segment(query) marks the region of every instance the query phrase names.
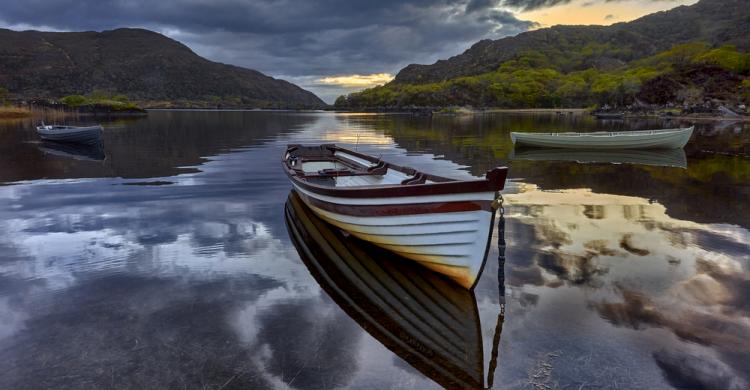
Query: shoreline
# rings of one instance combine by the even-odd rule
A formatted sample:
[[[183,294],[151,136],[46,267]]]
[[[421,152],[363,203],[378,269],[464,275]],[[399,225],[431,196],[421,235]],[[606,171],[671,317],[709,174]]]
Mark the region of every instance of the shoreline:
[[[588,115],[592,110],[585,108],[498,108],[474,109],[462,107],[454,108],[440,108],[426,107],[424,108],[418,108],[399,110],[375,109],[348,110],[334,109],[333,112],[351,113],[384,114],[400,114],[424,116],[426,115],[437,116],[463,116],[480,115],[490,113],[523,114],[546,114],[569,115]],[[713,122],[718,121],[750,122],[750,115],[728,116],[712,115],[708,114],[686,115],[663,115],[651,113],[646,114],[626,113],[622,119],[601,119],[605,120],[642,119],[664,119],[685,120]]]
[[[13,105],[7,106],[0,106],[0,120],[12,120],[23,119],[28,118],[32,116],[32,111],[26,108]]]
[[[590,110],[583,108],[534,108],[514,109],[492,108],[484,110],[476,110],[477,113],[520,113],[557,113],[580,114],[585,114]]]
[[[499,113],[510,114],[584,115],[589,115],[590,109],[583,108],[492,108],[482,109],[456,108],[451,110],[430,108],[415,110],[374,110],[370,109],[354,110],[328,109],[263,108],[210,108],[188,107],[158,108],[146,108],[141,111],[131,110],[116,111],[112,110],[104,110],[78,109],[70,107],[53,107],[41,105],[33,105],[29,108],[18,106],[13,106],[25,112],[23,116],[0,116],[2,120],[24,119],[47,115],[70,116],[117,117],[132,117],[147,116],[149,111],[214,111],[218,112],[237,111],[261,112],[265,111],[292,112],[327,112],[353,114],[380,114],[448,117],[457,116],[468,116]],[[602,119],[606,120],[655,119],[683,120],[701,122],[750,122],[750,116],[724,116],[699,114],[694,116],[688,115],[627,114],[621,119]]]
[[[700,116],[678,115],[671,116],[637,115],[630,116],[626,115],[624,119],[666,119],[685,120],[696,121],[717,122],[715,121],[724,122],[750,122],[750,116],[741,116],[737,117],[723,116]]]

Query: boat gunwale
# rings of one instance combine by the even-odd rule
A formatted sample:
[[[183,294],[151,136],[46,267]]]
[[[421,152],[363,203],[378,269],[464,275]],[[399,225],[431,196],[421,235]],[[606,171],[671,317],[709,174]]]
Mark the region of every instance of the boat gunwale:
[[[421,176],[434,183],[397,184],[362,186],[340,187],[331,187],[312,183],[306,179],[305,174],[300,174],[300,170],[294,169],[289,163],[293,151],[305,146],[297,144],[289,144],[282,155],[282,162],[285,172],[292,182],[307,190],[318,194],[346,198],[377,198],[415,196],[438,195],[483,192],[497,192],[503,190],[507,173],[507,167],[497,167],[488,171],[484,179],[468,180],[458,180],[424,173],[411,168],[390,163],[369,155],[354,151],[331,144],[323,144],[318,146],[322,152],[328,150],[338,161],[344,161],[334,155],[337,151],[357,157],[376,164],[383,163],[382,167],[404,173],[414,177]]]
[[[470,200],[427,202],[417,202],[379,205],[375,207],[365,204],[341,204],[333,203],[304,194],[300,192],[299,196],[306,200],[308,204],[329,212],[356,217],[396,216],[413,215],[466,212],[483,211],[492,211],[491,200]]]

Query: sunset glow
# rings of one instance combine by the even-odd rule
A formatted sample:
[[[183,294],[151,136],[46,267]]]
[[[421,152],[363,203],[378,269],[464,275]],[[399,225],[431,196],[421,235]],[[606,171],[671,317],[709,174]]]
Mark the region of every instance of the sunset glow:
[[[658,1],[633,0],[616,2],[596,2],[588,0],[576,0],[567,4],[525,12],[519,13],[518,18],[525,20],[531,20],[539,23],[541,28],[556,25],[608,25],[620,22],[630,21],[654,12],[663,11],[682,5],[693,5],[697,0]]]
[[[367,88],[384,84],[393,80],[394,76],[389,73],[378,73],[374,74],[364,75],[357,74],[325,77],[318,80],[320,83],[352,88]]]

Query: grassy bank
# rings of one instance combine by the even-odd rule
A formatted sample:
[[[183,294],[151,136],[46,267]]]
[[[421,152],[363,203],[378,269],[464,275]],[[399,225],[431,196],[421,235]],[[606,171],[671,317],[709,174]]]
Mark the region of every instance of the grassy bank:
[[[144,110],[136,104],[132,102],[125,95],[109,95],[98,93],[93,93],[88,95],[71,95],[61,98],[59,102],[68,107],[81,112],[102,113],[133,113],[144,112]]]
[[[25,118],[29,117],[33,114],[29,109],[21,107],[13,106],[0,106],[0,119],[12,119]]]

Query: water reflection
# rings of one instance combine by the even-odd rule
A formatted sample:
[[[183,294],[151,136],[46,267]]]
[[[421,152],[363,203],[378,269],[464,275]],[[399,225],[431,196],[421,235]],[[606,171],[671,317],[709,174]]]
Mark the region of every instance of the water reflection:
[[[206,156],[211,156],[237,148],[251,147],[277,136],[291,133],[313,124],[319,119],[314,116],[290,113],[248,112],[234,111],[222,112],[200,111],[153,111],[146,117],[107,122],[103,122],[102,149],[108,158],[103,164],[69,158],[48,157],[47,145],[41,145],[30,120],[0,124],[0,175],[0,182],[10,182],[23,180],[105,177],[143,178],[168,176],[183,173],[197,172],[196,166],[207,161]]]
[[[475,295],[444,277],[423,268],[411,261],[347,235],[319,218],[304,204],[296,193],[292,191],[286,203],[286,225],[301,257],[310,272],[334,301],[366,331],[420,372],[446,388],[484,388],[483,344]],[[495,360],[503,319],[502,315],[496,323],[497,331],[494,340],[493,355]],[[489,364],[493,372],[496,364],[494,360]]]
[[[100,143],[90,144],[64,143],[48,141],[43,141],[38,146],[39,150],[48,155],[79,160],[96,161],[101,161],[106,158],[103,147]]]
[[[539,300],[555,300],[556,295],[568,295],[571,288],[581,290],[583,304],[569,304],[590,328],[597,320],[579,310],[588,311],[615,327],[650,333],[638,337],[651,340],[652,345],[644,346],[669,383],[677,387],[706,388],[745,388],[749,385],[747,356],[749,352],[750,318],[746,297],[750,287],[750,230],[730,225],[707,225],[676,219],[668,215],[663,205],[642,198],[596,193],[587,189],[552,191],[542,191],[533,186],[521,186],[518,193],[505,196],[515,231],[524,232],[511,247],[512,259],[527,254],[529,261],[510,263],[509,284],[527,290],[540,291]],[[597,376],[585,375],[580,380],[602,381]]]
[[[400,368],[405,364],[376,341],[363,337],[365,333],[318,288],[288,239],[280,211],[290,184],[276,171],[281,148],[272,145],[215,156],[197,172],[144,181],[173,183],[164,185],[139,185],[143,180],[116,179],[41,181],[0,187],[0,372],[0,388],[144,387],[148,388],[201,387],[273,388],[286,387],[305,389],[408,383],[423,389],[430,382]],[[381,378],[383,371],[392,373],[385,379]]]
[[[642,128],[677,127],[688,123],[637,121],[601,125],[582,117],[491,115],[461,118],[416,118],[408,116],[317,113],[152,112],[146,119],[105,124],[104,162],[45,155],[40,149],[33,128],[7,122],[0,126],[0,248],[0,389],[112,387],[167,388],[436,388],[438,384],[377,340],[322,290],[289,240],[282,211],[291,186],[279,168],[279,157],[288,143],[338,142],[395,163],[449,177],[468,178],[507,161],[511,149],[507,132],[526,129],[579,131],[595,126]],[[495,379],[495,388],[604,388],[616,386],[630,388],[749,388],[750,258],[750,127],[737,123],[722,127],[699,123],[696,137],[686,149],[687,169],[661,166],[512,160],[506,194],[507,296],[502,296],[496,276],[501,236],[494,235],[485,271],[473,293],[479,318],[485,376]],[[507,314],[495,349],[499,306],[505,299]],[[496,350],[496,375],[489,373]]]
[[[509,157],[512,160],[555,161],[569,161],[588,164],[604,163],[611,164],[633,164],[657,166],[687,168],[687,161],[684,149],[657,150],[606,150],[566,149],[521,149],[512,151]]]
[[[348,378],[355,358],[340,351],[356,352],[360,336],[355,325],[345,321],[335,312],[325,316],[311,307],[325,308],[317,289],[286,240],[277,238],[284,227],[268,215],[277,214],[271,203],[275,185],[267,185],[263,194],[251,191],[261,176],[254,177],[252,181],[238,179],[247,162],[262,168],[265,160],[279,155],[273,150],[242,154],[222,161],[212,174],[174,178],[176,185],[149,187],[120,186],[121,180],[42,183],[0,187],[0,336],[0,388],[144,387],[149,388],[220,386],[228,382],[242,388],[271,388],[291,381],[290,370],[298,374],[298,387],[321,388],[322,383],[302,377]],[[307,367],[308,359],[290,360],[290,354],[325,356],[325,350],[314,346],[313,340],[335,339],[328,353],[330,365],[320,364]],[[289,324],[290,317],[308,321],[314,326],[304,334],[295,323],[285,329],[278,323]],[[289,189],[277,182],[282,197]]]

